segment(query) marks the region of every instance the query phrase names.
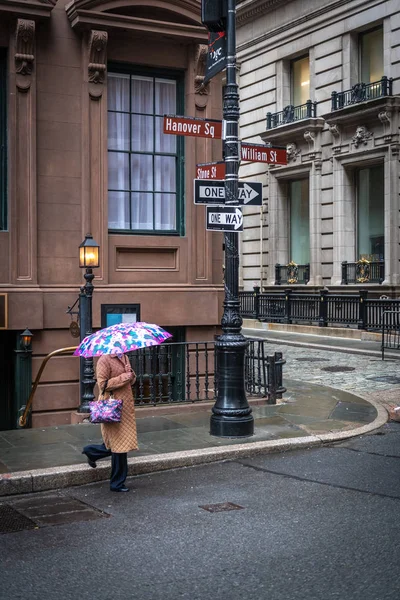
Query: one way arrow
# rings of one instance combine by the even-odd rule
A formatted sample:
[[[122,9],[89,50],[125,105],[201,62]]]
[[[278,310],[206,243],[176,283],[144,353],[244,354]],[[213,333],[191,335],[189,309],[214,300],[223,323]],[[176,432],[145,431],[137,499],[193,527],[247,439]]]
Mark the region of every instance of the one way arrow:
[[[245,183],[244,184],[243,188],[239,188],[238,192],[238,196],[239,200],[246,204],[259,195],[254,189]]]

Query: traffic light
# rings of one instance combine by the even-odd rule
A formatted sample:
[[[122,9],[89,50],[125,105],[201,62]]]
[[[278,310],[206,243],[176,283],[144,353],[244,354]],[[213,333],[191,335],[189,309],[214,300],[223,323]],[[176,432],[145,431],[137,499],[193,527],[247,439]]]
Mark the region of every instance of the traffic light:
[[[201,0],[201,14],[202,22],[210,32],[218,32],[226,30],[227,4],[227,0]]]

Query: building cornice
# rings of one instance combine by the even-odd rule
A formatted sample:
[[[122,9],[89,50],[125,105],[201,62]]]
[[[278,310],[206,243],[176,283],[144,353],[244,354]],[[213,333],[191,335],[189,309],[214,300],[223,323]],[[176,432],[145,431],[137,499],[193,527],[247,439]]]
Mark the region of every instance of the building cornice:
[[[27,17],[35,19],[36,18],[49,17],[52,10],[58,0],[0,0],[0,14],[7,14],[23,18]]]
[[[196,0],[173,0],[169,2],[164,0],[127,0],[74,0],[66,6],[66,12],[72,28],[77,29],[125,30],[166,37],[189,43],[207,43],[208,37],[206,28],[202,25],[200,15],[200,3]],[[123,14],[123,9],[127,7],[131,8],[136,5],[143,7],[144,3],[148,7],[150,15],[152,9],[156,8],[164,10],[166,16],[165,20],[160,20]],[[185,22],[181,21],[184,16]]]
[[[100,12],[91,10],[78,10],[71,7],[67,14],[73,29],[88,29],[92,28],[104,30],[120,30],[140,32],[146,34],[159,35],[170,38],[189,43],[207,43],[208,37],[205,28],[201,26],[196,26],[139,18]]]
[[[248,22],[253,20],[262,15],[277,8],[286,5],[293,0],[244,0],[243,2],[239,2],[237,6],[237,24],[241,26]]]
[[[283,37],[293,35],[292,32],[299,30],[304,34],[306,33],[305,28],[306,24],[315,30],[316,27],[320,27],[327,14],[335,11],[339,11],[332,18],[332,23],[343,19],[343,11],[349,16],[360,11],[362,6],[366,4],[370,6],[380,4],[383,0],[354,0],[349,6],[349,0],[333,0],[332,2],[300,17],[289,21],[265,32],[261,35],[238,45],[238,54],[252,49],[256,46],[274,38],[278,39],[281,43]],[[246,21],[254,20],[255,16],[261,17],[261,13],[259,12],[251,18]],[[280,5],[284,5],[285,0],[282,2],[276,2],[275,8]]]

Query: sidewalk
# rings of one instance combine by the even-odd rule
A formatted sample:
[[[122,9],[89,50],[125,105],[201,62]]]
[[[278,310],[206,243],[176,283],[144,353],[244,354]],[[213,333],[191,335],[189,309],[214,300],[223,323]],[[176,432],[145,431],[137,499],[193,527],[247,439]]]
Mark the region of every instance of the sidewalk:
[[[387,420],[387,412],[371,398],[367,400],[347,391],[342,391],[314,383],[285,379],[284,384],[287,388],[284,399],[276,405],[267,405],[264,400],[251,401],[255,423],[255,435],[244,439],[224,439],[209,436],[209,423],[212,404],[182,407],[173,407],[171,412],[154,410],[154,416],[140,416],[140,408],[136,410],[140,451],[129,453],[129,475],[133,475],[267,452],[317,445],[365,433],[383,425]],[[0,496],[47,490],[109,479],[109,461],[100,461],[96,469],[90,468],[81,452],[84,444],[101,441],[100,426],[85,423],[40,429],[31,429],[0,432]]]

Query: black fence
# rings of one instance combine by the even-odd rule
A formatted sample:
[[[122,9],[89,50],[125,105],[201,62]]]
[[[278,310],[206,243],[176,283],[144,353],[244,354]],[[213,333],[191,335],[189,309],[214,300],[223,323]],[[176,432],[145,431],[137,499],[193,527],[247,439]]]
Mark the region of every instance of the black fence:
[[[375,283],[383,284],[382,283],[385,277],[385,270],[384,261],[378,261],[364,262],[360,261],[354,262],[343,261],[342,264],[342,285],[352,284]]]
[[[289,264],[285,265],[277,264],[275,266],[275,285],[279,285],[286,284],[290,285],[295,284],[307,284],[310,279],[310,264]]]
[[[388,311],[384,311],[383,315],[382,332],[382,344],[381,348],[382,352],[382,360],[384,360],[384,355],[385,349],[391,349],[400,350],[400,311],[396,310],[390,310]]]
[[[300,120],[317,116],[317,103],[310,100],[308,100],[305,104],[297,106],[289,105],[279,112],[273,113],[268,112],[266,118],[266,129],[270,129],[289,123]]]
[[[281,292],[260,293],[260,288],[255,287],[253,292],[240,292],[241,314],[243,318],[251,318],[267,322],[288,323],[305,323],[322,327],[332,325],[350,327],[372,331],[381,331],[383,324],[383,312],[388,311],[400,311],[400,299],[368,298],[368,291],[362,289],[356,294],[337,294],[322,290],[316,293],[303,293],[290,289],[286,289]]]
[[[134,386],[135,406],[152,406],[211,401],[215,401],[218,382],[218,374],[216,369],[214,341],[205,342],[165,343],[161,345],[137,350],[128,354],[129,359],[137,378]],[[250,339],[245,356],[245,389],[248,396],[265,397],[268,403],[275,404],[277,398],[281,398],[285,390],[282,385],[282,368],[285,363],[280,352],[270,355],[265,354],[265,341]]]
[[[361,82],[356,84],[349,90],[338,92],[334,91],[331,95],[332,111],[340,109],[358,103],[392,95],[392,78],[388,79],[385,75],[379,81],[367,84]]]

